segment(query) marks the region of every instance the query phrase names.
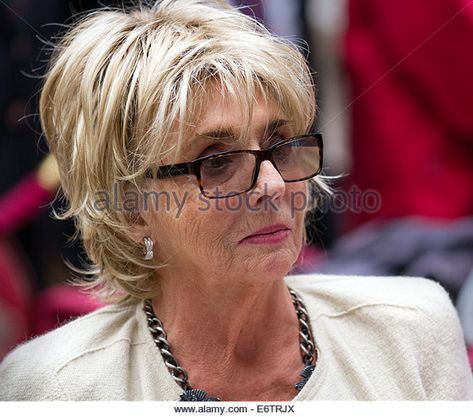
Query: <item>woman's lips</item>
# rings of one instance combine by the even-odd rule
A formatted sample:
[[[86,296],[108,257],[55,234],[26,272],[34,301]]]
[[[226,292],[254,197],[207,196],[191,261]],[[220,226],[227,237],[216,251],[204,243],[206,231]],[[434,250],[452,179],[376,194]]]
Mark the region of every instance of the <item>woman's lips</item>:
[[[257,244],[276,244],[281,242],[286,239],[290,232],[290,228],[282,224],[278,224],[258,230],[258,231],[246,237],[240,241],[240,243]]]

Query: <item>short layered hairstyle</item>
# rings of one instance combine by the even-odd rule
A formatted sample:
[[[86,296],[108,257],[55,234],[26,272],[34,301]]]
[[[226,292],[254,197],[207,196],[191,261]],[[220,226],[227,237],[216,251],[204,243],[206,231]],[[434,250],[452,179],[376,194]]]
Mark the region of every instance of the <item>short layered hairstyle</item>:
[[[250,126],[253,107],[257,96],[276,103],[290,122],[296,135],[309,132],[315,118],[316,108],[313,78],[304,56],[296,46],[271,34],[260,22],[219,0],[164,0],[127,9],[101,9],[81,17],[63,34],[54,49],[40,98],[40,113],[42,125],[50,150],[57,157],[63,193],[67,200],[67,208],[57,217],[74,219],[86,252],[92,263],[86,272],[90,275],[83,284],[105,299],[116,301],[129,297],[141,299],[149,297],[154,293],[160,266],[143,260],[143,246],[134,241],[130,233],[130,223],[134,218],[127,213],[97,206],[96,195],[103,192],[112,194],[118,189],[121,197],[128,187],[143,189],[143,179],[148,168],[159,166],[169,152],[178,152],[188,139],[208,95],[211,83],[231,98],[239,102],[242,113],[242,126]],[[171,146],[168,139],[172,133],[178,141]]]

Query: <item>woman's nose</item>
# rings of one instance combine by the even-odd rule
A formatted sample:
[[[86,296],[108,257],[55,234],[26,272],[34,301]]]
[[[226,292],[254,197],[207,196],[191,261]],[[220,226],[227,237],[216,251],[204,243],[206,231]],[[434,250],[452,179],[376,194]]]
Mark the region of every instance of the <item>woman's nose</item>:
[[[253,208],[265,200],[278,201],[285,194],[286,185],[283,179],[273,164],[268,160],[261,163],[257,179],[256,180],[255,187],[249,193],[249,203]]]

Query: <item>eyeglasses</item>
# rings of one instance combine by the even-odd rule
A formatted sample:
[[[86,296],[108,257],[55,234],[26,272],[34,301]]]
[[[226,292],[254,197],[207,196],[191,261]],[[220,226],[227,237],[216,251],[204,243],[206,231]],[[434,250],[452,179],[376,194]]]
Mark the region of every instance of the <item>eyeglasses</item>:
[[[188,162],[162,166],[154,170],[149,169],[146,173],[146,177],[161,179],[183,175],[193,175],[197,178],[202,194],[208,198],[225,198],[244,193],[254,188],[258,177],[261,163],[269,159],[284,181],[288,183],[306,180],[319,174],[322,168],[323,158],[323,143],[321,134],[308,134],[281,141],[264,150],[247,150],[229,151],[210,155]]]

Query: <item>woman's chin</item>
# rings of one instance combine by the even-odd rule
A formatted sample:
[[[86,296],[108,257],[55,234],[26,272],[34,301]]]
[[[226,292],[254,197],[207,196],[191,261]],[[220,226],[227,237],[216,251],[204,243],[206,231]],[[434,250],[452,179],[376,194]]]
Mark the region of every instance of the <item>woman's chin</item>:
[[[254,275],[268,277],[263,280],[276,280],[286,276],[292,269],[297,260],[298,256],[292,251],[275,250],[275,251],[264,253],[258,256],[254,255],[252,259],[248,259],[246,263],[248,266],[248,271],[250,275]]]

